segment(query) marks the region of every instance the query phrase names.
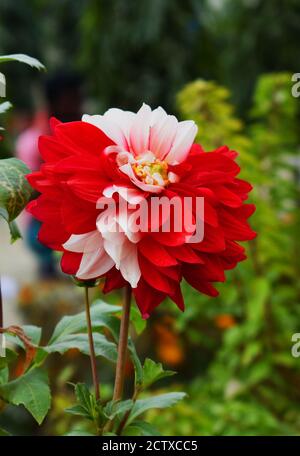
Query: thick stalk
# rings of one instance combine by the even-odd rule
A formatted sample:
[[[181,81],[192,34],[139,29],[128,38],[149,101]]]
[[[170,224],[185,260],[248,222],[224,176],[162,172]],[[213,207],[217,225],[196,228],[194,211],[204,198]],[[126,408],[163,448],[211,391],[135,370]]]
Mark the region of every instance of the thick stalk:
[[[118,350],[118,356],[116,370],[115,384],[114,389],[113,400],[117,401],[122,399],[124,385],[125,373],[126,360],[127,354],[128,338],[130,317],[131,293],[131,288],[129,285],[125,288],[124,297],[124,301],[121,322],[119,339]]]
[[[100,400],[100,391],[99,382],[96,364],[96,357],[95,353],[93,336],[91,318],[90,312],[89,293],[89,288],[85,286],[85,300],[86,316],[88,333],[90,353],[90,358],[92,374],[95,393],[96,400]]]

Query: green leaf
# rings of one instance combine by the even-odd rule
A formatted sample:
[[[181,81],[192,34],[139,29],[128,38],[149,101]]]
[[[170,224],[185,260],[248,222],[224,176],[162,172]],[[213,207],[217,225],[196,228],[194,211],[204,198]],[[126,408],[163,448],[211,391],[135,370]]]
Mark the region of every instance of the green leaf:
[[[10,436],[11,434],[5,430],[1,428],[0,429],[0,436]]]
[[[0,63],[15,61],[27,64],[28,65],[39,70],[45,70],[45,66],[38,60],[37,59],[24,54],[11,54],[9,55],[4,55],[0,56]]]
[[[11,404],[18,405],[22,404],[31,414],[40,425],[45,417],[50,407],[51,399],[47,373],[40,369],[32,369],[22,376],[10,382],[0,386],[0,397]]]
[[[175,375],[177,373],[176,372],[169,370],[164,371],[162,364],[160,363],[156,363],[152,360],[148,358],[146,358],[146,359],[143,366],[143,372],[142,389],[146,389],[154,383],[163,378]]]
[[[17,224],[15,220],[12,221],[8,223],[11,237],[11,243],[13,243],[17,240],[22,238],[22,236],[19,229]]]
[[[107,420],[107,419],[103,411],[103,408],[100,402],[96,400],[95,395],[91,393],[87,386],[82,383],[78,383],[80,384],[75,385],[75,393],[78,404],[65,410],[66,412],[74,415],[78,415],[96,423],[100,428]]]
[[[9,376],[9,371],[7,367],[5,367],[0,369],[0,385],[5,384],[8,382]]]
[[[0,369],[4,368],[5,367],[14,361],[17,357],[17,353],[16,353],[12,350],[8,348],[6,348],[5,353],[5,357],[0,357]]]
[[[66,436],[90,436],[88,437],[92,436],[94,436],[96,435],[85,431],[79,430],[74,430],[67,433],[63,435]]]
[[[5,101],[7,102],[0,103],[0,114],[2,114],[8,111],[12,106],[12,105],[9,101]]]
[[[63,317],[57,325],[51,338],[49,344],[51,344],[55,341],[56,342],[67,335],[85,331],[87,327],[86,320],[85,312],[83,312],[75,315]],[[108,304],[98,299],[91,307],[91,317],[93,329],[104,327],[111,329],[113,323],[110,314],[112,314],[120,311],[122,307]]]
[[[20,232],[17,223],[16,224],[15,220],[11,221],[9,221],[9,215],[6,209],[2,207],[0,207],[0,215],[8,224],[10,232],[11,238],[11,243],[13,243],[17,240],[21,238],[22,238],[22,236]],[[0,186],[1,188],[1,184],[0,182]]]
[[[271,364],[267,362],[267,359],[262,360],[264,361],[254,363],[252,368],[249,372],[247,376],[247,386],[252,386],[256,385],[261,382],[270,378],[272,374],[272,369]]]
[[[77,348],[84,353],[89,354],[89,348],[86,342],[86,335],[80,334],[79,338],[75,338],[74,333],[78,333],[87,330],[85,311],[80,313],[75,315],[63,317],[61,321],[57,324],[49,343],[47,347],[43,347],[44,352],[50,353],[54,351],[58,351],[62,353],[66,351],[70,348]],[[91,316],[93,331],[103,328],[109,329],[116,342],[118,340],[120,323],[119,319],[111,315],[118,312],[123,308],[119,306],[108,304],[98,299],[91,307]],[[117,352],[116,347],[112,342],[108,342],[103,336],[94,332],[94,336],[96,348],[96,354],[104,356],[112,361],[116,361]],[[135,369],[136,379],[136,383],[140,384],[142,381],[142,367],[132,340],[129,338],[128,346]],[[97,351],[97,344],[101,350],[100,344],[104,341],[106,349],[105,352]],[[40,349],[37,357],[42,363],[44,355]],[[85,343],[83,344],[82,337]],[[97,343],[99,339],[99,344]]]
[[[61,354],[67,353],[66,352],[71,349],[78,349],[82,353],[86,355],[90,354],[88,334],[69,334],[61,337],[57,340],[53,342],[46,346],[41,347],[40,350],[50,353],[58,352]],[[117,349],[116,344],[107,340],[104,335],[97,333],[93,333],[94,344],[96,356],[102,356],[112,362],[116,362],[117,356]]]
[[[32,343],[36,345],[39,345],[41,338],[42,333],[42,329],[40,327],[33,325],[23,325],[22,328],[27,337],[30,338]]]
[[[80,416],[81,416],[87,419],[92,419],[89,413],[83,406],[79,405],[76,405],[65,409],[65,412],[73,415]]]
[[[168,393],[155,396],[145,399],[141,399],[136,401],[133,407],[129,417],[127,421],[127,426],[131,423],[139,416],[145,412],[151,409],[161,409],[173,406],[179,401],[183,399],[187,395],[182,392],[175,392],[173,393]]]
[[[253,289],[253,296],[247,303],[247,317],[250,322],[260,328],[260,326],[264,320],[265,306],[271,290],[269,281],[266,278],[260,277],[253,279],[251,286],[252,291]]]
[[[139,310],[136,306],[132,306],[130,314],[130,318],[131,322],[133,325],[137,334],[140,335],[145,329],[147,325],[147,320],[146,320],[142,318]]]
[[[131,425],[127,427],[126,428],[122,433],[123,436],[159,436],[161,435],[157,429],[147,422],[138,420],[131,423]]]
[[[79,383],[75,385],[75,393],[78,403],[82,406],[87,409],[89,409],[91,404],[91,399],[92,395],[90,391],[87,386],[83,383]]]
[[[241,361],[243,365],[247,366],[251,364],[257,356],[261,353],[262,349],[262,345],[261,341],[255,340],[253,341],[249,341],[249,342],[245,347],[243,355]]]
[[[142,382],[143,378],[143,369],[134,344],[130,337],[128,343],[128,347],[131,358],[134,366],[135,372],[135,384],[136,386],[140,386]]]
[[[116,416],[120,416],[125,413],[133,407],[133,401],[129,399],[130,400],[120,401],[109,401],[104,408],[103,411],[108,419],[113,420]]]
[[[21,212],[29,201],[32,191],[31,187],[25,177],[30,172],[26,165],[21,161],[15,158],[6,159],[0,160],[0,216],[4,218],[9,225]],[[10,225],[10,229],[12,234],[12,241],[18,235],[18,231],[14,225]]]
[[[24,332],[27,337],[31,340],[32,344],[37,345],[39,345],[41,338],[42,331],[41,328],[33,325],[23,325],[21,328]],[[24,349],[24,343],[15,335],[7,333],[5,337],[6,337],[7,341],[9,341],[19,346]]]

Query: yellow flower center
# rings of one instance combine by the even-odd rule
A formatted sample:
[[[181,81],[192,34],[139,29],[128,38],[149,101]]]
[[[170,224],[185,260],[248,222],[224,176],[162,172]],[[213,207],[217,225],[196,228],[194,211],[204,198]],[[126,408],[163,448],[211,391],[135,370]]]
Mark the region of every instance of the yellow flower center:
[[[153,162],[147,161],[140,163],[136,163],[132,164],[132,167],[136,176],[143,182],[150,185],[157,185],[164,186],[169,183],[168,174],[168,164],[164,161],[158,160],[160,159],[155,159]]]

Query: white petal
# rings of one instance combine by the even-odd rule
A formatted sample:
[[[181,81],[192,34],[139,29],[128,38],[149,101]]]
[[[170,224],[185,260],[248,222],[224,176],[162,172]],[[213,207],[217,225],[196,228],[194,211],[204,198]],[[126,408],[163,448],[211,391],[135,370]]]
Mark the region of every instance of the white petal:
[[[134,157],[133,157],[132,153],[122,150],[120,152],[119,150],[117,157],[116,155],[116,160],[117,164],[119,167],[125,164],[130,163],[134,163],[135,161]]]
[[[140,278],[141,274],[138,262],[136,244],[132,243],[126,236],[118,222],[122,223],[121,219],[113,220],[113,210],[111,213],[111,218],[105,218],[101,213],[97,219],[97,228],[101,233],[103,237],[103,244],[105,252],[108,254],[116,268],[119,269],[124,279],[128,281],[134,289],[135,288]]]
[[[134,223],[134,218],[129,216],[134,213],[134,210],[130,210],[129,208],[124,205],[123,210],[120,210],[118,214],[115,219],[118,224],[123,232],[130,242],[135,243],[139,242],[141,238],[141,233],[134,229],[136,227],[132,224]]]
[[[117,223],[115,219],[108,219],[103,216],[103,214],[100,214],[97,219],[97,228],[101,233],[104,239],[103,244],[104,248],[107,253],[114,261],[116,265],[117,269],[119,269],[122,256],[122,246],[126,238],[120,227]]]
[[[89,279],[98,277],[106,272],[113,267],[114,263],[112,259],[107,254],[104,249],[103,243],[103,239],[99,231],[95,230],[94,231],[79,235],[71,235],[70,238],[62,245],[65,249],[72,252],[83,253],[79,268],[75,276],[80,279]]]
[[[141,273],[138,261],[137,249],[136,245],[131,243],[127,241],[124,251],[126,251],[126,255],[122,259],[120,267],[120,271],[124,279],[129,282],[132,288],[136,288],[141,277]]]
[[[113,153],[118,154],[127,154],[127,156],[133,155],[126,151],[125,151],[123,147],[118,145],[110,145],[112,146],[107,146],[104,150],[104,152],[107,156]]]
[[[82,121],[89,123],[95,126],[101,130],[113,141],[118,145],[120,145],[124,148],[127,149],[127,141],[125,136],[121,128],[115,123],[111,121],[103,116],[99,115],[93,115],[91,116],[86,114],[82,116]]]
[[[122,253],[122,249],[125,238],[124,234],[122,233],[112,233],[108,236],[107,234],[107,239],[104,240],[104,248],[106,252],[109,256],[114,262],[117,269],[119,270],[120,268]],[[119,239],[120,242],[118,242],[118,237]]]
[[[88,253],[83,254],[79,269],[76,275],[77,278],[82,279],[90,279],[98,277],[104,274],[111,269],[114,265],[114,261],[107,254],[102,248]]]
[[[110,121],[114,122],[115,124],[119,126],[127,140],[128,146],[129,144],[129,140],[130,130],[136,115],[135,113],[128,111],[124,111],[120,109],[116,108],[112,108],[110,109],[104,113],[104,117]]]
[[[151,109],[148,105],[144,104],[137,113],[131,127],[130,132],[130,142],[131,148],[135,155],[140,155],[149,149],[149,136],[151,120]]]
[[[178,124],[178,122],[175,116],[167,116],[162,120],[160,119],[156,122],[155,122],[151,128],[150,135],[150,150],[154,153],[157,158],[162,159],[169,153],[176,136]]]
[[[176,183],[180,180],[178,175],[172,172],[169,172],[168,175],[168,180],[172,183]]]
[[[122,238],[115,232],[124,234],[130,241],[135,243],[139,241],[141,237],[141,234],[137,232],[133,225],[133,218],[129,217],[136,209],[136,207],[145,197],[143,193],[137,189],[133,189],[125,187],[120,187],[113,185],[113,186],[106,188],[103,193],[111,201],[115,201],[111,199],[113,194],[117,192],[120,196],[118,209],[111,207],[105,210],[108,212],[99,215],[97,221],[97,227],[99,231],[105,239],[112,243],[116,241],[117,245],[122,243]],[[108,253],[112,255],[116,262],[119,263],[121,257],[117,256],[119,252],[115,252],[113,246],[108,245],[109,252]],[[100,200],[105,204],[105,199]]]
[[[168,154],[165,158],[168,163],[172,165],[178,164],[185,160],[193,143],[198,130],[197,127],[193,121],[183,121],[178,124],[178,128],[176,136],[172,147]]]
[[[97,208],[98,206],[98,201],[101,201],[101,204],[107,204],[108,207],[102,212],[101,212],[97,218],[96,223],[97,229],[101,234],[103,238],[105,238],[104,234],[112,232],[113,234],[116,230],[115,223],[116,207],[116,205],[110,204],[110,203],[115,200],[110,199],[109,201],[106,197],[101,197],[97,202]]]
[[[134,161],[136,163],[143,163],[147,162],[154,163],[156,158],[156,157],[154,153],[150,151],[145,152],[147,153],[142,154],[142,156]]]
[[[151,116],[151,126],[152,126],[156,123],[164,122],[164,121],[167,117],[168,116],[166,112],[163,108],[159,106],[159,107],[153,110]]]
[[[144,199],[144,194],[140,191],[138,189],[125,187],[115,185],[111,185],[113,186],[108,187],[103,191],[103,195],[109,198],[111,198],[114,193],[118,193],[122,198],[131,204],[137,205],[140,201]]]
[[[86,253],[95,251],[96,249],[103,248],[103,240],[101,235],[98,230],[95,230],[84,234],[76,235],[71,235],[69,239],[62,246],[68,251],[80,253],[85,251]]]

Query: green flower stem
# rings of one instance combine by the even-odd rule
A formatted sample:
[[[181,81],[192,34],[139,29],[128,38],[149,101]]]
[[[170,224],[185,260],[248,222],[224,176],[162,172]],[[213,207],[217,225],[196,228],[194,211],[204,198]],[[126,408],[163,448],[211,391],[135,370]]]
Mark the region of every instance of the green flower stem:
[[[90,358],[92,374],[95,393],[96,400],[98,401],[100,398],[100,389],[98,376],[96,364],[96,358],[94,344],[92,328],[91,317],[90,313],[89,292],[89,288],[85,286],[85,300],[86,316],[88,333],[90,353]]]
[[[120,331],[119,341],[118,348],[118,354],[116,370],[115,384],[114,389],[113,400],[117,401],[122,399],[124,383],[125,375],[125,370],[128,340],[129,327],[130,317],[131,295],[131,286],[129,285],[125,288],[123,309],[122,313]]]

